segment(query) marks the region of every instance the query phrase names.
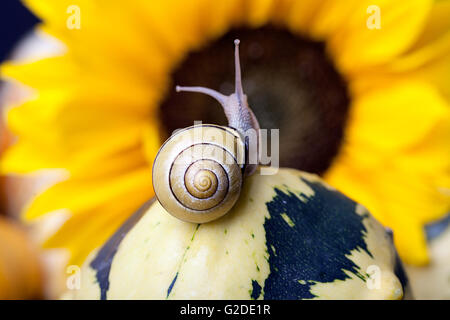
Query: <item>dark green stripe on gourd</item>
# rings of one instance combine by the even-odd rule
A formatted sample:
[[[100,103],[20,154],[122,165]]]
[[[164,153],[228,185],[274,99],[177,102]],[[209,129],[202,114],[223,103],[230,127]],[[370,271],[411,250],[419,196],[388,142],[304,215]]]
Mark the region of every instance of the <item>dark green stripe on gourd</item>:
[[[265,221],[266,239],[267,246],[271,252],[269,259],[271,272],[264,286],[264,299],[308,299],[316,297],[310,291],[311,284],[330,282],[337,280],[351,279],[343,270],[347,270],[359,277],[363,277],[358,266],[346,256],[351,254],[351,250],[363,250],[372,257],[363,238],[367,231],[362,221],[367,215],[360,216],[356,212],[356,203],[338,192],[327,189],[321,183],[313,183],[303,179],[301,180],[314,190],[314,195],[303,201],[294,192],[275,189],[276,196],[266,204],[271,217]],[[283,217],[285,213],[294,224],[287,223]]]
[[[120,244],[129,232],[146,212],[149,207],[155,202],[154,198],[147,202],[122,225],[108,241],[107,241],[96,255],[95,259],[89,264],[96,272],[96,276],[97,282],[100,288],[100,299],[103,300],[107,299],[107,294],[110,283],[109,276],[112,262],[116,254]]]

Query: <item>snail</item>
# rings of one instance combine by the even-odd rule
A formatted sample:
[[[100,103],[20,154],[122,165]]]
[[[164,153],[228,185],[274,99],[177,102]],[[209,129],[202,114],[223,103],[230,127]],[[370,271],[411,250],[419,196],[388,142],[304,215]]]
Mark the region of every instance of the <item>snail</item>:
[[[173,216],[184,221],[198,223],[206,223],[219,218],[231,210],[239,197],[244,178],[253,174],[258,166],[259,138],[259,123],[248,105],[246,96],[243,92],[239,54],[239,40],[235,39],[235,92],[228,96],[209,88],[201,87],[188,87],[176,86],[176,91],[195,92],[206,94],[217,100],[222,106],[228,122],[228,126],[220,126],[212,124],[205,124],[195,125],[181,130],[173,134],[161,147],[153,163],[152,175],[153,185],[156,197],[162,206]]]

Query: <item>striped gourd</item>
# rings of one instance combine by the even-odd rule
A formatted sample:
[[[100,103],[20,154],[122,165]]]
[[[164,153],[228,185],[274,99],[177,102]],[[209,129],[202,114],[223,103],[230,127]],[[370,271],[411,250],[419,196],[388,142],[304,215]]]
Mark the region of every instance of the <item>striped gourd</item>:
[[[392,235],[361,206],[327,185],[316,176],[291,169],[280,169],[276,175],[267,176],[256,174],[246,180],[237,204],[227,215],[210,223],[200,224],[184,222],[175,218],[166,212],[157,201],[149,201],[125,223],[105,245],[91,254],[81,271],[81,289],[68,292],[64,297],[78,299],[400,299],[405,296],[406,279],[392,242]]]

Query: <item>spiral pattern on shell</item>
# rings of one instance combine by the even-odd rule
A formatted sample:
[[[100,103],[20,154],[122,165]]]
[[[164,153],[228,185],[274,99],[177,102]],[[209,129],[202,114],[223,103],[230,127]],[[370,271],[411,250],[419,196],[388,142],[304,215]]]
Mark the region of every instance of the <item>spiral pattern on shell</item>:
[[[208,222],[218,218],[228,212],[235,204],[239,196],[242,184],[242,172],[245,160],[245,146],[239,134],[230,128],[213,125],[200,125],[187,128],[169,138],[161,148],[155,160],[153,170],[153,181],[155,193],[162,206],[171,214],[181,220],[198,223]]]
[[[220,179],[220,185],[226,184],[227,189],[228,187],[228,180],[224,181],[223,177],[227,175],[226,174],[221,166],[217,162],[209,160],[199,160],[192,164],[187,170],[185,174],[185,185],[189,194],[197,198],[201,199],[205,199],[210,197],[216,193]]]

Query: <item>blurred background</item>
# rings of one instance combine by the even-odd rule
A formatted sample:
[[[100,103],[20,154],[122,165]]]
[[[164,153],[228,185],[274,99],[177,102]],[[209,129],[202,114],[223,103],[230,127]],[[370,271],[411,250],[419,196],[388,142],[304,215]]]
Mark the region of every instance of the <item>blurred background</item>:
[[[238,35],[243,45],[241,51],[243,64],[246,69],[245,85],[248,90],[250,105],[257,105],[255,112],[265,128],[284,128],[285,136],[281,135],[282,147],[282,166],[293,167],[322,175],[329,182],[366,205],[383,223],[390,222],[395,234],[398,230],[401,238],[406,239],[411,234],[411,243],[401,242],[401,253],[407,260],[406,266],[415,297],[422,299],[450,299],[450,216],[420,207],[424,216],[419,225],[400,214],[394,218],[386,216],[377,204],[378,199],[359,191],[372,183],[368,178],[359,184],[348,183],[366,176],[365,168],[351,168],[351,179],[342,178],[343,172],[348,173],[346,165],[355,159],[336,158],[343,140],[350,113],[356,119],[360,115],[351,111],[360,105],[351,103],[355,96],[362,96],[362,92],[368,91],[397,76],[395,69],[388,61],[364,69],[363,62],[358,70],[352,70],[353,60],[358,64],[356,57],[343,57],[332,62],[334,49],[320,41],[310,41],[302,36],[306,31],[301,26],[297,27],[302,37],[297,37],[290,33],[280,33],[278,29],[262,26],[255,31],[250,28],[235,29],[234,25],[228,32],[223,31],[218,40],[212,40],[212,45],[190,44],[193,53],[182,52],[181,45],[170,43],[166,45],[174,50],[174,71],[168,67],[162,58],[151,50],[141,52],[139,38],[152,40],[158,37],[148,37],[144,30],[147,26],[143,23],[139,24],[137,33],[126,26],[127,15],[115,10],[116,5],[111,5],[112,9],[105,9],[104,29],[96,25],[96,37],[108,43],[104,48],[94,42],[83,42],[88,37],[83,33],[71,38],[59,30],[55,33],[68,40],[75,54],[70,58],[91,55],[83,61],[81,72],[68,64],[64,66],[74,74],[91,72],[90,63],[103,66],[97,72],[103,76],[103,72],[112,78],[123,77],[130,84],[121,83],[120,92],[131,92],[137,99],[120,96],[101,100],[96,96],[89,103],[100,104],[105,102],[118,110],[124,105],[130,105],[143,118],[159,118],[158,126],[152,122],[143,124],[146,134],[140,147],[144,151],[135,159],[131,168],[139,167],[148,174],[148,166],[160,143],[175,129],[189,125],[194,120],[201,119],[205,122],[224,123],[225,119],[219,108],[205,97],[172,95],[165,89],[174,83],[190,85],[197,84],[217,88],[228,94],[232,87],[232,77],[221,77],[232,67],[227,45]],[[31,223],[23,223],[21,216],[30,200],[46,187],[62,179],[58,173],[40,172],[36,175],[32,174],[25,178],[20,175],[0,173],[0,299],[27,299],[58,298],[65,288],[67,275],[64,268],[69,263],[81,263],[94,244],[87,245],[89,239],[98,246],[122,221],[151,194],[144,190],[151,190],[147,175],[139,175],[140,181],[113,199],[134,199],[133,203],[123,208],[106,232],[97,238],[92,234],[76,235],[84,220],[77,220],[66,229],[60,227],[69,219],[66,211],[41,203],[31,208],[37,212],[57,212],[49,219],[41,219],[38,213]],[[43,37],[41,30],[35,32],[40,20],[18,0],[2,0],[0,4],[0,63],[11,60],[21,61],[62,52],[59,42]],[[5,120],[6,109],[20,104],[34,92],[12,81],[0,81],[0,156],[16,141],[16,137],[6,128]],[[87,135],[92,134],[87,127],[90,123],[78,123],[79,119],[70,110],[61,119],[61,123],[68,123],[66,128],[61,129],[58,125],[51,124],[43,130],[51,133],[52,127],[57,134],[61,131],[61,140],[67,143],[67,149],[73,148],[77,152],[78,141],[72,142],[70,134],[81,128]],[[86,78],[65,81],[84,99],[83,92],[77,83],[88,80],[87,85],[94,85],[100,94],[112,95],[116,88],[101,77],[93,80]],[[358,152],[358,161],[370,167],[372,163],[384,158],[374,151],[387,147],[378,145],[373,150],[364,145],[364,152]],[[110,51],[114,60],[105,64],[116,65],[123,62],[135,73],[145,69],[138,79],[132,74],[120,74],[121,70],[109,71],[108,67],[102,65],[103,58],[108,56]],[[397,167],[384,164],[381,171],[390,173],[385,175],[387,185],[379,188],[391,194],[402,194],[394,180],[389,180],[389,175],[396,172]],[[436,131],[440,142],[436,157],[443,161],[432,159],[440,164],[450,158],[447,137]],[[8,171],[21,170],[20,166],[27,167],[27,159],[39,166],[41,158],[24,152],[22,161],[19,165],[9,164]],[[395,164],[402,168],[415,168],[416,162],[407,160],[416,156],[415,151],[420,149],[412,149],[403,155],[406,160]],[[108,14],[119,24],[126,23],[116,30],[117,34],[105,36]],[[300,89],[286,80],[298,75],[291,74],[292,64],[301,69]],[[44,73],[45,69],[34,69],[29,73],[18,73],[18,77],[30,78],[32,83]],[[93,200],[92,211],[82,212],[81,216],[95,212],[110,212],[111,208]],[[61,230],[50,249],[42,250],[42,243],[57,230]],[[314,115],[305,104],[296,109],[299,100],[319,108],[322,115]],[[419,181],[414,181],[410,183],[424,194],[430,190]],[[54,194],[55,203],[64,207],[64,192]],[[80,183],[79,190],[74,184],[67,187],[85,197],[82,190],[91,191]],[[450,17],[446,12],[437,10],[432,13],[441,19],[450,21]],[[362,132],[360,136],[365,136],[364,125],[355,125],[348,130]],[[31,127],[36,124],[29,120],[35,115],[31,113],[22,121]],[[161,81],[156,84],[146,78],[155,77],[153,73],[160,75]],[[418,49],[433,37],[424,37],[417,45]],[[410,177],[399,169],[398,181]],[[390,45],[394,46],[395,41],[388,42],[382,52],[390,52]],[[152,61],[145,68],[134,64],[142,61]],[[272,106],[281,104],[287,107],[282,113]],[[398,94],[387,91],[386,96],[397,100]],[[387,141],[391,138],[381,134],[374,139]],[[146,89],[147,85],[156,91],[162,92],[161,97]],[[319,29],[313,36],[322,37],[326,32]],[[361,146],[360,140],[354,145],[348,145],[346,150]],[[438,209],[449,207],[448,197]],[[300,49],[301,54],[290,56],[288,52]],[[122,124],[113,119],[110,124],[114,128]],[[447,48],[450,40],[447,35],[442,46]],[[436,203],[442,200],[433,194],[430,198]],[[443,22],[440,27],[448,34],[448,28]],[[141,100],[156,101],[143,106]],[[426,169],[428,181],[438,181],[436,177],[429,177]],[[304,127],[297,131],[298,123],[303,121]],[[182,113],[177,105],[188,106]],[[100,177],[113,186],[115,181]],[[447,123],[439,124],[447,133]],[[294,131],[298,134],[297,139],[290,139]],[[356,50],[349,45],[346,49],[335,51]],[[155,64],[160,65],[161,70],[153,70]],[[141,93],[139,87],[143,83],[145,93]],[[122,50],[117,43],[122,43],[127,49]],[[411,208],[406,206],[398,212],[407,211]],[[446,78],[445,87],[450,86],[450,80]],[[158,111],[141,111],[151,107]],[[84,181],[85,177],[81,174],[77,181]],[[411,94],[411,103],[418,99]],[[53,84],[51,75],[42,85],[47,81]],[[445,52],[444,59],[450,61],[449,56]],[[289,65],[283,65],[282,61],[290,61]],[[256,24],[264,24],[255,18]],[[424,254],[410,253],[415,250]],[[274,75],[269,78],[264,72]],[[321,127],[322,132],[318,133],[317,127]],[[390,203],[389,197],[382,200]],[[423,230],[423,235],[414,228]],[[44,102],[53,103],[52,98]],[[181,13],[175,12],[175,19]],[[267,68],[261,71],[261,64]],[[215,34],[207,40],[215,39]],[[138,44],[132,43],[136,37]],[[93,140],[98,136],[93,132]],[[142,55],[135,58],[136,52]],[[71,236],[61,237],[64,233]],[[410,89],[403,91],[407,95]],[[427,168],[435,164],[430,162]],[[396,202],[392,208],[398,208]],[[376,114],[369,117],[376,119]],[[380,123],[385,123],[381,116]],[[364,153],[369,150],[369,157]],[[373,171],[376,178],[378,171]],[[133,63],[128,61],[130,55]],[[373,99],[380,98],[374,94]],[[411,51],[405,50],[405,55]],[[399,97],[399,104],[403,103]]]
[[[1,19],[0,24],[0,34],[1,38],[0,49],[0,61],[5,60],[11,52],[18,41],[38,23],[39,19],[32,14],[20,1],[12,0],[4,0],[0,6],[0,15]]]
[[[15,216],[7,216],[7,198],[5,190],[5,177],[0,175],[0,294],[0,299],[39,299],[44,297],[43,284],[43,273],[38,248],[31,239],[27,230]],[[0,3],[0,64],[11,55],[15,46],[25,35],[29,33],[39,20],[17,0],[5,0]],[[3,112],[0,112],[0,155],[10,141],[11,135],[6,132],[3,119]],[[3,111],[5,83],[0,80],[0,108]]]

